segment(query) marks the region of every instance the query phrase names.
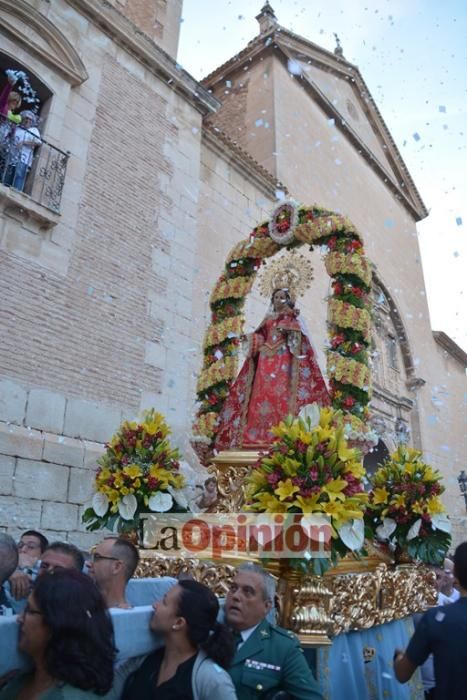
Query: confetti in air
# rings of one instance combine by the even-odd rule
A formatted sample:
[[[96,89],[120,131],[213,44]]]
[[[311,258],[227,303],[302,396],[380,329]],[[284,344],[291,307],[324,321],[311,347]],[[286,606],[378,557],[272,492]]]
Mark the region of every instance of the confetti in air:
[[[288,71],[293,75],[301,75],[303,71],[301,66],[299,62],[293,59],[289,59],[288,62]]]

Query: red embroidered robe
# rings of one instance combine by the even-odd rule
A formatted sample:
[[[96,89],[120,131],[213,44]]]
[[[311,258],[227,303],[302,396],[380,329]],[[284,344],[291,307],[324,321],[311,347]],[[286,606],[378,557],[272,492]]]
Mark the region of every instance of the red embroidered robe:
[[[289,414],[296,415],[304,405],[316,402],[322,406],[330,404],[329,394],[310,343],[293,311],[272,314],[267,317],[251,337],[248,356],[236,380],[232,385],[219,417],[218,429],[215,440],[215,447],[217,451],[236,448],[257,449],[269,445],[273,438],[269,430]]]

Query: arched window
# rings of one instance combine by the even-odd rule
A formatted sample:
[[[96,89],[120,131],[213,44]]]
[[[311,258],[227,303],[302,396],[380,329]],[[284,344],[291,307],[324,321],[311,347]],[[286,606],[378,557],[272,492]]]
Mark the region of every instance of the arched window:
[[[6,53],[0,52],[0,91],[8,84],[5,71],[9,69],[27,74],[27,81],[31,88],[31,93],[25,90],[25,83],[21,78],[10,90],[20,96],[21,103],[12,112],[17,119],[10,119],[5,115],[0,115],[0,183],[26,193],[36,201],[55,211],[59,210],[61,193],[63,186],[68,155],[46,141],[42,136],[53,96],[51,91],[33,72]],[[33,121],[20,120],[20,114],[30,110],[36,115]]]

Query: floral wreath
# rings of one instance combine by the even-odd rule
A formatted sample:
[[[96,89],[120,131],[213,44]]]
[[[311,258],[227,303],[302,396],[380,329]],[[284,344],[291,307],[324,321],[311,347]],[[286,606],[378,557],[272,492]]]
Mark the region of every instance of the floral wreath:
[[[250,291],[262,263],[285,247],[290,250],[305,244],[323,246],[325,250],[325,267],[332,280],[332,293],[329,298],[329,348],[327,352],[327,367],[332,405],[335,409],[343,411],[347,423],[354,433],[366,434],[365,422],[369,415],[368,406],[371,396],[371,374],[369,366],[369,349],[371,328],[370,295],[372,273],[370,263],[365,254],[360,234],[346,217],[315,206],[306,208],[289,201],[277,207],[270,220],[255,227],[248,238],[239,242],[230,252],[227,258],[224,271],[217,281],[210,298],[211,322],[204,338],[204,362],[197,384],[197,398],[199,406],[193,428],[194,440],[212,446],[216,435],[218,416],[237,373],[239,339],[243,332],[243,309],[246,296]],[[282,243],[278,239],[277,230],[282,235]]]

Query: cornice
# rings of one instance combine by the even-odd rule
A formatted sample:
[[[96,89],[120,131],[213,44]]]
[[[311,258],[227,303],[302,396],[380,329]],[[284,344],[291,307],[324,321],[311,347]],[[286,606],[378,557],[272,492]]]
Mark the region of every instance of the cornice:
[[[203,128],[202,136],[207,145],[217,151],[223,158],[227,155],[230,162],[245,176],[264,192],[268,196],[275,200],[276,198],[276,190],[279,189],[288,194],[286,186],[276,180],[274,176],[265,168],[260,164],[247,152],[234,142],[224,133],[219,129],[213,125],[204,123]]]
[[[462,350],[448,335],[441,331],[433,331],[433,336],[437,344],[441,347],[451,356],[459,362],[464,368],[467,367],[467,353]]]
[[[408,411],[412,409],[414,405],[414,401],[409,398],[405,396],[395,394],[387,389],[382,387],[375,383],[373,386],[373,394],[374,398],[382,400],[386,403],[395,407],[405,407]]]
[[[133,23],[117,10],[106,0],[65,0],[68,4],[84,15],[120,46],[133,56],[150,71],[161,78],[186,99],[202,114],[206,115],[216,111],[220,105],[219,101],[212,95],[148,36],[138,29]]]

